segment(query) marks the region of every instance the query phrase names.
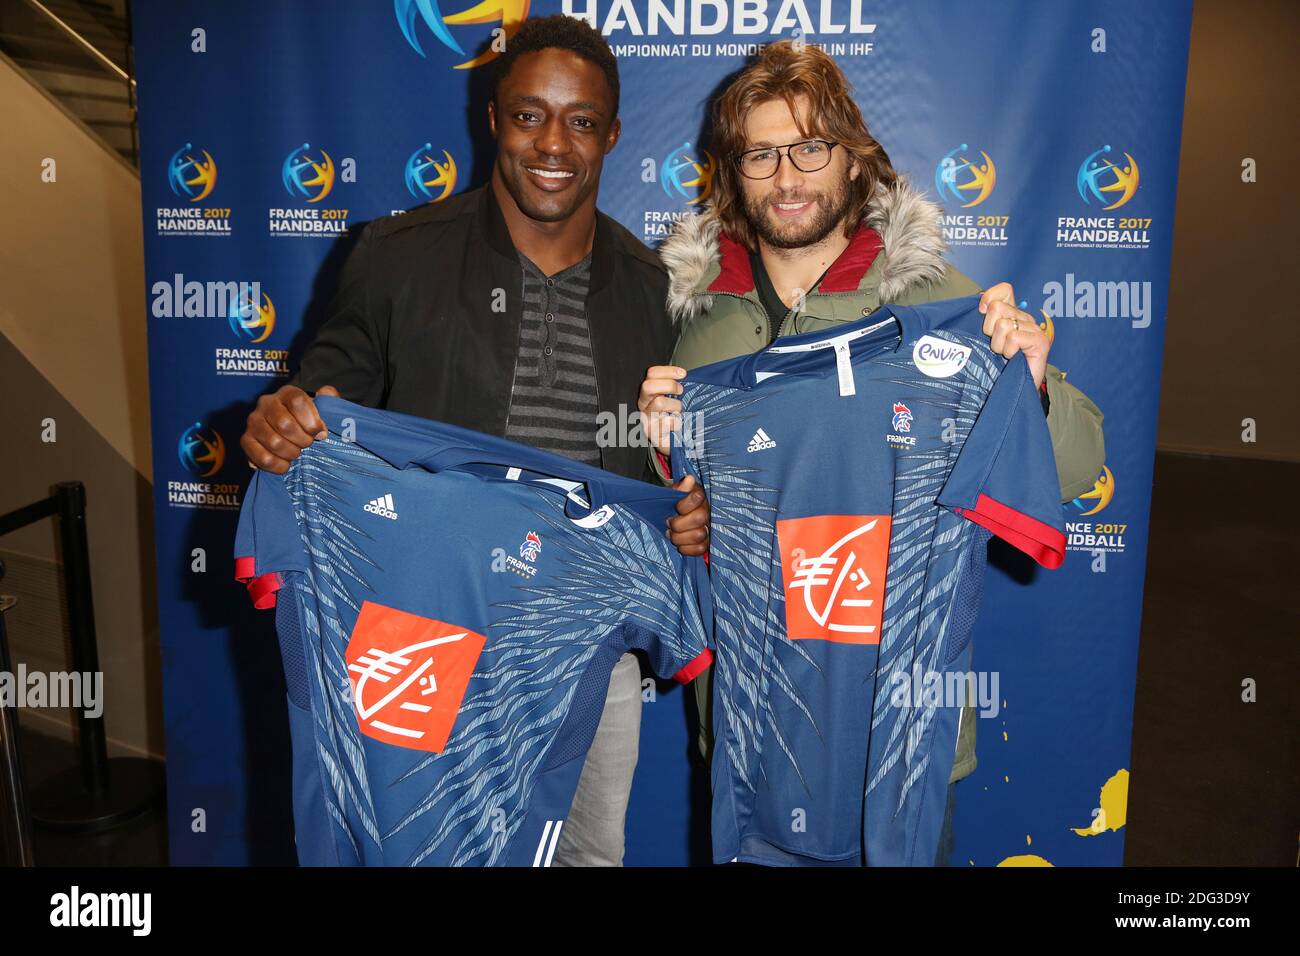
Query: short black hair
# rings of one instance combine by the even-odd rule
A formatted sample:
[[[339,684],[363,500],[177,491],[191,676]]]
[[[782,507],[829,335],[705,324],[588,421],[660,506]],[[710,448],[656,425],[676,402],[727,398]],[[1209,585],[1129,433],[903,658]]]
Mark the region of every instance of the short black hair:
[[[516,33],[507,40],[505,52],[496,60],[492,89],[492,100],[496,102],[499,86],[520,56],[548,49],[559,49],[573,52],[599,67],[605,75],[613,100],[613,118],[618,116],[620,89],[617,61],[608,43],[601,33],[584,20],[561,14],[526,20]]]

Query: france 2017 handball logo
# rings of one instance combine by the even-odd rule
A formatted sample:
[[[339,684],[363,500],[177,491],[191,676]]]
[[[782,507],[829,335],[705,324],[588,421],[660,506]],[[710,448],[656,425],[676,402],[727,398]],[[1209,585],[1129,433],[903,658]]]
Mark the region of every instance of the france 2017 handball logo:
[[[282,167],[282,181],[288,193],[295,198],[312,203],[319,202],[329,195],[335,181],[335,167],[332,159],[324,149],[319,150],[320,160],[313,159],[310,154],[310,144],[305,143],[287,155]]]
[[[893,403],[893,414],[892,425],[895,432],[909,432],[911,427],[913,416],[908,406],[900,402]]]
[[[1115,481],[1112,471],[1104,464],[1102,471],[1094,484],[1093,488],[1073,499],[1071,503],[1080,513],[1077,517],[1084,517],[1093,515],[1105,509],[1112,502],[1115,492]]]
[[[236,335],[252,344],[257,344],[266,340],[274,331],[276,316],[273,303],[265,293],[262,294],[262,302],[258,303],[253,295],[248,292],[241,292],[240,296],[230,302],[228,318],[231,329]]]
[[[535,562],[540,553],[542,546],[540,538],[535,532],[529,531],[519,549],[520,557],[531,563]]]
[[[444,16],[439,8],[439,0],[395,0],[394,7],[398,24],[408,44],[422,57],[427,57],[417,30],[417,15],[444,46],[462,57],[467,54],[447,26],[499,23],[499,27],[493,29],[492,43],[476,58],[455,65],[454,69],[472,69],[494,60],[517,31],[528,15],[531,0],[484,0],[459,13]]]
[[[224,441],[219,433],[197,422],[182,433],[178,445],[178,456],[183,466],[196,476],[202,478],[211,477],[221,470],[224,463],[225,453]]]
[[[457,177],[457,169],[453,158],[447,150],[441,150],[446,162],[441,163],[433,156],[431,143],[425,143],[410,156],[405,167],[405,184],[412,197],[430,202],[438,202],[446,198],[455,188]]]
[[[193,203],[199,202],[208,197],[215,186],[217,175],[215,160],[206,150],[197,150],[202,156],[201,160],[195,157],[192,144],[187,143],[173,154],[168,165],[168,183],[174,194]]]
[[[1115,476],[1107,465],[1103,466],[1091,489],[1064,504],[1068,551],[1089,553],[1094,561],[1108,553],[1122,555],[1126,550],[1126,536],[1130,524],[1115,517],[1092,519],[1114,502],[1117,489]],[[1093,570],[1099,570],[1095,563]],[[1100,570],[1105,570],[1103,563]]]
[[[945,154],[936,167],[935,178],[936,189],[941,201],[952,201],[961,204],[962,208],[969,208],[980,204],[988,198],[996,185],[997,171],[993,159],[983,150],[977,151],[983,162],[971,161],[966,154],[975,152],[964,143]]]
[[[1126,163],[1122,167],[1104,156],[1113,150],[1110,145],[1104,145],[1101,149],[1094,151],[1081,164],[1076,175],[1076,189],[1085,203],[1111,203],[1103,206],[1104,212],[1123,206],[1133,198],[1139,186],[1140,174],[1137,162],[1129,153],[1123,152]]]
[[[682,199],[692,206],[707,201],[711,194],[712,180],[716,170],[716,160],[707,150],[700,150],[698,154],[692,150],[691,143],[686,142],[666,155],[660,166],[660,181],[665,194],[672,198]]]

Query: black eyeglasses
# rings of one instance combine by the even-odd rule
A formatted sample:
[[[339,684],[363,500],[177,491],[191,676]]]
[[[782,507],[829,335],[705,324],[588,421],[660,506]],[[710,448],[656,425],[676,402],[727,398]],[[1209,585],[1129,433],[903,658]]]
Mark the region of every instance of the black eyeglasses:
[[[824,168],[829,164],[833,149],[838,143],[819,140],[809,140],[781,146],[757,148],[740,153],[736,160],[741,173],[747,178],[758,180],[770,178],[777,173],[782,157],[788,157],[795,168],[803,172],[810,173]]]

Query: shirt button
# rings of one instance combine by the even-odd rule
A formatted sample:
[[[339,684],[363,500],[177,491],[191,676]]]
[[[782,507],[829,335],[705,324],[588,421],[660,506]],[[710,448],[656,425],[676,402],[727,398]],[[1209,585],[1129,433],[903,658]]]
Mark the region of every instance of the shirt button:
[[[553,351],[552,347],[548,346],[544,348],[544,352],[547,356],[551,355]]]
[[[546,278],[546,285],[549,287],[553,287],[555,283],[553,278]]]
[[[762,331],[761,327],[755,327],[755,331],[754,329],[756,335],[761,335]]]
[[[862,315],[865,316],[870,315],[874,311],[874,307],[865,307],[862,311]]]
[[[553,321],[554,317],[552,313],[547,312],[545,316],[545,321],[549,323]]]

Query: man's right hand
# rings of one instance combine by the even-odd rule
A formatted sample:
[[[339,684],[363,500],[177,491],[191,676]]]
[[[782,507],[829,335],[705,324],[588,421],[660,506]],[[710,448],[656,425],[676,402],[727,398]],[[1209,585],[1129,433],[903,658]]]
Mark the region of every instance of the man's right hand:
[[[252,466],[277,474],[285,473],[294,459],[315,440],[327,438],[328,432],[318,413],[313,398],[296,385],[285,385],[275,392],[263,395],[247,419],[247,428],[239,442]],[[323,386],[316,392],[317,396],[341,397],[333,386]]]

